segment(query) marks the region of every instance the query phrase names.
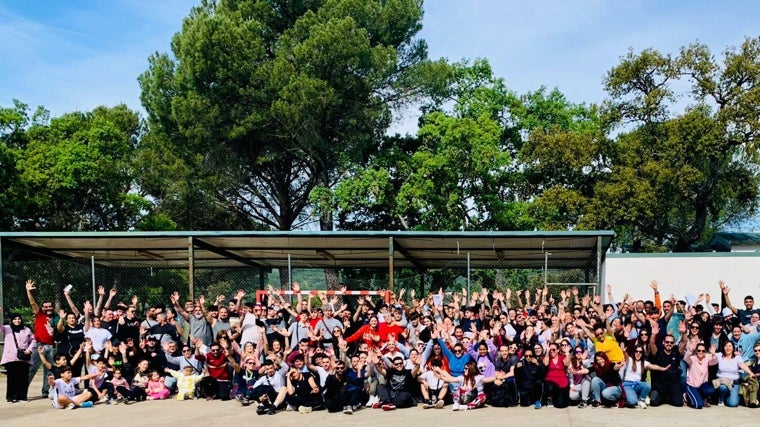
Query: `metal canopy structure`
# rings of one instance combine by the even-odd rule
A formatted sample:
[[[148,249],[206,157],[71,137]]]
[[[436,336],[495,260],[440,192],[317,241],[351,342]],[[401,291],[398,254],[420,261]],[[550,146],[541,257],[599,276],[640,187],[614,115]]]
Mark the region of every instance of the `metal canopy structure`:
[[[548,232],[260,232],[196,232],[0,232],[0,244],[4,249],[17,248],[42,257],[88,261],[104,266],[127,266],[137,262],[157,268],[227,267],[252,266],[265,269],[286,267],[301,268],[394,268],[437,269],[460,261],[469,254],[471,268],[516,268],[543,269],[547,264],[553,269],[584,268],[599,267],[614,236],[612,231]]]

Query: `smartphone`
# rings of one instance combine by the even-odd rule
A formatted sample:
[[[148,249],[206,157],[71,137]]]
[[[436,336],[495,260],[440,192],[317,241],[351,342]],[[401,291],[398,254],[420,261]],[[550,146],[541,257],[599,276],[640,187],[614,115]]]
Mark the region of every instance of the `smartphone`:
[[[73,285],[69,284],[64,288],[64,292],[70,292],[73,287]]]

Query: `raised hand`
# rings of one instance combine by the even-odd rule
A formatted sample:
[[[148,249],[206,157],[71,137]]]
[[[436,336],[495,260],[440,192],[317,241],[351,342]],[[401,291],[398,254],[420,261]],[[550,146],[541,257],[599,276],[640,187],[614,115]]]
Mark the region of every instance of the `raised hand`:
[[[649,285],[655,293],[656,292],[658,291],[658,283],[656,280],[652,280]]]
[[[136,307],[138,302],[139,302],[139,299],[137,295],[133,295],[133,297],[131,299],[131,304]]]
[[[97,287],[97,291],[98,295],[103,296],[105,295],[105,287],[101,285]]]
[[[300,286],[299,282],[293,282],[292,286],[292,290],[295,292],[300,292]]]
[[[112,297],[116,296],[117,292],[116,288],[111,288],[109,292],[109,296]]]
[[[83,305],[84,312],[88,314],[93,312],[93,307],[90,301],[88,300],[84,302],[84,307]]]
[[[27,291],[31,291],[36,289],[35,283],[33,280],[29,279],[28,279],[25,284],[25,287]]]

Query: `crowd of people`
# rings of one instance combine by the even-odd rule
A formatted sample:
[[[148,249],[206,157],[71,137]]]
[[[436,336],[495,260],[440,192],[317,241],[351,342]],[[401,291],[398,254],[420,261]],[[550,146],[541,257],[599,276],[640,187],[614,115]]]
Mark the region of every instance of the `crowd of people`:
[[[20,313],[8,313],[1,362],[7,372],[7,403],[28,401],[28,389],[40,366],[45,374],[40,393],[57,409],[169,399],[237,400],[260,415],[291,411],[306,413],[319,410],[351,414],[361,408],[392,410],[403,408],[473,410],[488,405],[496,407],[620,407],[643,408],[667,405],[700,409],[712,405],[757,407],[760,347],[760,311],[749,294],[740,309],[733,305],[726,284],[719,282],[720,302],[711,301],[708,293],[681,300],[661,297],[656,280],[651,283],[652,299],[635,301],[627,295],[617,302],[608,284],[604,304],[599,296],[582,295],[577,288],[563,289],[555,296],[546,289],[519,291],[442,292],[419,296],[401,289],[386,302],[363,296],[351,301],[322,291],[316,298],[301,299],[299,283],[292,283],[298,299],[293,304],[271,289],[261,301],[247,301],[244,290],[208,301],[202,296],[184,301],[174,292],[166,303],[151,305],[138,316],[139,298],[117,302],[117,290],[100,287],[95,305],[86,300],[80,309],[71,298],[71,287],[63,290],[70,310],[55,311],[52,301],[35,302],[36,282],[28,280],[25,286],[34,317],[32,328],[26,327]]]

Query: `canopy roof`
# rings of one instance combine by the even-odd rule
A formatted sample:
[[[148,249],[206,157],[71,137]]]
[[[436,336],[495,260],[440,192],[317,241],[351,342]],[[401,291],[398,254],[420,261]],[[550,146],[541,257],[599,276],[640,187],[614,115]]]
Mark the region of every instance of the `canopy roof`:
[[[125,266],[132,265],[179,268],[188,266],[191,254],[195,267],[220,267],[253,266],[265,268],[281,268],[290,265],[294,268],[388,268],[391,254],[395,268],[435,269],[466,262],[468,252],[471,268],[516,268],[541,269],[547,261],[551,269],[586,268],[596,265],[598,256],[604,257],[615,234],[610,231],[555,232],[377,232],[373,231],[351,232],[258,232],[203,231],[195,232],[0,232],[0,242],[4,248],[15,248],[43,257],[90,260],[92,256],[98,265]]]

